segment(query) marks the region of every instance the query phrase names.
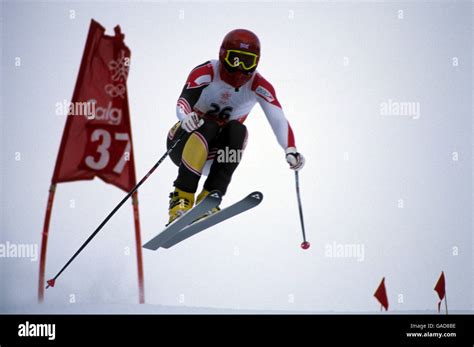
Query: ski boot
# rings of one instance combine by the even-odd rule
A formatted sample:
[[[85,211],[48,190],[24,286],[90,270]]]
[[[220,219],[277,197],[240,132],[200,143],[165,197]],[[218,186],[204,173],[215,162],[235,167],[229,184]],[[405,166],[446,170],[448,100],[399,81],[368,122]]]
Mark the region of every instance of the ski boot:
[[[195,221],[197,221],[201,220],[221,210],[220,207],[216,207],[208,211],[202,216]],[[203,189],[196,199],[196,205],[204,199],[209,193],[210,192],[204,189]]]
[[[194,203],[194,193],[185,192],[175,187],[175,191],[170,193],[169,210],[169,220],[167,226],[169,225],[178,218],[193,207]]]

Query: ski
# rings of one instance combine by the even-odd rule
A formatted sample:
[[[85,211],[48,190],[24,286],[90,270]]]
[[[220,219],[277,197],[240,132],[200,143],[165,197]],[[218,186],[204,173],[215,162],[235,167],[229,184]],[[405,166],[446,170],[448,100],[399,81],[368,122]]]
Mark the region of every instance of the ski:
[[[204,230],[235,216],[259,205],[263,199],[263,194],[259,192],[253,192],[243,199],[201,220],[195,222],[184,228],[179,233],[173,234],[175,235],[160,246],[167,249]]]
[[[143,245],[144,248],[152,250],[156,250],[160,247],[182,229],[190,224],[197,219],[203,216],[207,212],[211,210],[219,205],[222,199],[222,194],[218,191],[212,191],[198,204],[194,207],[188,211],[167,227],[160,233]]]

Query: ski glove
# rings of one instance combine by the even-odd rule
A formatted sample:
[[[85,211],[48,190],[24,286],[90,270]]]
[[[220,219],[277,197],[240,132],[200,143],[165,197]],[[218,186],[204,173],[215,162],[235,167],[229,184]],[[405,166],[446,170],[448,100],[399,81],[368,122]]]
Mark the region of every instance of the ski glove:
[[[298,153],[295,147],[290,147],[286,149],[286,159],[292,170],[298,171],[302,169],[305,163],[305,159],[302,154]]]
[[[196,113],[194,112],[190,112],[192,113],[187,114],[181,123],[181,127],[187,132],[190,133],[196,130],[202,125],[204,124],[204,120],[200,119]]]

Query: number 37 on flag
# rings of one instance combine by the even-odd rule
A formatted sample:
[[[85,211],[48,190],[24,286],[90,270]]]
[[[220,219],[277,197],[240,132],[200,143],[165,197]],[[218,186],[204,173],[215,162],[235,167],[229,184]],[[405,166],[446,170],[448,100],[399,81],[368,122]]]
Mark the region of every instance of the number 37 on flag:
[[[113,127],[97,127],[88,127],[88,141],[86,146],[83,164],[89,169],[110,173],[121,174],[126,164],[130,159],[131,144],[129,134],[125,132],[118,132],[114,131]]]

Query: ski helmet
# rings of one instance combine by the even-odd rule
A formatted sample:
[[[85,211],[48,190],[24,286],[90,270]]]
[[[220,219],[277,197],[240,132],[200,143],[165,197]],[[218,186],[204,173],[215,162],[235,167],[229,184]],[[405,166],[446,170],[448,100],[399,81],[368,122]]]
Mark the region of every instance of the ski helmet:
[[[220,66],[219,71],[222,80],[236,88],[240,87],[250,80],[257,67],[260,57],[260,42],[257,36],[251,31],[243,29],[234,29],[225,36],[220,49],[219,56]]]

